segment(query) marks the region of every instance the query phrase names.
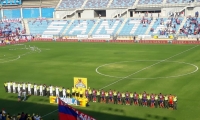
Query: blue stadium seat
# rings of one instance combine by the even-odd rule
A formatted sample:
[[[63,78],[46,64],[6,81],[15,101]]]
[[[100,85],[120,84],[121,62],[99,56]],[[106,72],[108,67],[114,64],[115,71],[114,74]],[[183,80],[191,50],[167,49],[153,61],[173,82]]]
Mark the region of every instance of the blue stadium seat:
[[[88,0],[85,6],[85,8],[106,8],[110,0]]]
[[[88,33],[89,33],[91,29],[94,25],[96,21],[97,20],[75,20],[69,28],[65,34],[66,35],[70,36],[70,35],[74,36],[79,35],[88,35]]]
[[[145,28],[143,25],[142,23],[141,25],[141,19],[128,19],[126,23],[120,32],[119,35],[123,36],[134,35],[144,35],[146,31],[147,30],[149,25],[147,23]]]
[[[76,9],[74,8],[79,8],[83,5],[84,1],[85,0],[62,0],[62,2],[60,4],[58,8],[61,9],[68,9],[66,8],[70,9],[68,8],[74,9],[72,8]]]
[[[95,35],[115,35],[117,31],[121,25],[123,21],[123,19],[102,19],[98,24],[95,29],[94,29],[92,34]]]
[[[139,0],[138,4],[162,4],[163,0]]]
[[[135,1],[136,0],[113,0],[110,6],[111,7],[130,7],[134,5]]]
[[[170,4],[171,2],[171,4],[176,3],[180,3],[178,4],[183,3],[189,3],[193,0],[168,0],[165,2]]]
[[[156,35],[154,34],[159,35],[160,35],[160,32],[159,31],[164,29],[167,28],[167,23],[171,22],[170,21],[170,19],[166,18],[160,18],[156,20],[152,27],[154,30],[152,33],[150,30],[149,35]],[[172,21],[172,24],[175,24],[176,28],[170,28],[171,30],[178,31],[181,23],[179,24],[176,23],[174,18]],[[178,18],[182,23],[183,18]],[[161,26],[161,24],[163,20],[163,24]]]
[[[28,24],[30,32],[33,35],[42,35],[45,31],[49,31],[53,32],[50,34],[54,34],[54,33],[58,35],[62,34],[64,30],[69,23],[71,21],[61,20],[47,20],[49,21],[43,20],[30,20],[32,21],[28,21]],[[54,28],[48,29],[47,28],[51,26],[49,25],[54,26]],[[51,25],[54,21],[55,24]],[[60,29],[60,31],[57,30],[57,28]],[[62,23],[61,22],[65,24],[60,24],[58,23]],[[56,28],[56,26],[57,26],[59,27]]]

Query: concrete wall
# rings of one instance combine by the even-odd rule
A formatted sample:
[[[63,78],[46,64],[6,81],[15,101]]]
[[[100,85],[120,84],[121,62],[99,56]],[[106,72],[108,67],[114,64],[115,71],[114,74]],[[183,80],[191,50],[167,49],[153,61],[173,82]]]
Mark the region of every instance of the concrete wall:
[[[124,11],[126,9],[109,9],[107,10],[106,11],[106,18],[110,18],[118,11]]]
[[[94,18],[94,10],[84,10],[81,14],[81,18]]]

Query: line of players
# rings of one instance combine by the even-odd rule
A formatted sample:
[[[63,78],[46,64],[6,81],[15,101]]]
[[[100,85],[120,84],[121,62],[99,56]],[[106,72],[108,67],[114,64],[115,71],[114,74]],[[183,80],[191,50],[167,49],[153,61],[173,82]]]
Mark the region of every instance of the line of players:
[[[64,97],[64,98],[69,97],[67,98],[76,97],[80,97],[80,98],[84,97],[88,98],[89,102],[109,103],[119,104],[124,105],[131,105],[136,104],[134,105],[153,107],[170,108],[177,109],[177,96],[169,94],[171,95],[155,94],[149,94],[145,92],[144,93],[128,92],[121,92],[113,90],[114,91],[110,90],[108,91],[91,89],[89,88],[84,91],[84,90],[73,87],[72,87],[71,91],[69,88],[65,89],[64,87],[52,86],[53,85],[47,86],[44,84],[37,85],[37,84],[26,83],[6,82],[4,85],[6,92],[11,93],[18,93],[18,91],[22,91],[23,90],[30,95],[47,96],[47,97],[51,96]]]
[[[91,102],[107,103],[111,103],[125,105],[133,105],[133,104],[141,106],[152,107],[168,108],[177,109],[177,96],[169,94],[170,95],[164,95],[160,93],[161,94],[152,94],[154,93],[149,94],[144,91],[143,93],[129,92],[121,92],[113,90],[106,91],[102,90],[97,90],[93,89],[92,92],[90,89],[85,91],[86,95],[86,96],[89,100]]]

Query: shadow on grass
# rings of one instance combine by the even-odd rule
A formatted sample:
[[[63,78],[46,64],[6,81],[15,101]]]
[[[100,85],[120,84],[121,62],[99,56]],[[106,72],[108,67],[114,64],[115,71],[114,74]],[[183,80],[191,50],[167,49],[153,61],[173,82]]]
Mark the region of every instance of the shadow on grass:
[[[37,114],[43,116],[45,115],[44,120],[58,120],[58,112],[55,110],[59,107],[56,105],[52,105],[44,104],[44,102],[47,103],[49,102],[45,102],[44,99],[37,99],[37,103],[33,103],[28,101],[23,102],[18,102],[16,98],[16,101],[0,99],[0,109],[4,109],[9,113],[12,115],[17,114],[23,112],[31,114]],[[154,115],[148,114],[142,118],[136,117],[132,117],[126,116],[126,111],[125,111],[121,109],[117,109],[109,107],[100,107],[98,111],[82,109],[80,111],[93,117],[97,119],[98,120],[153,120],[176,120],[172,118],[158,116]],[[9,96],[12,98],[15,96]],[[52,114],[52,111],[56,111],[54,112]],[[103,113],[106,111],[107,111],[107,113]],[[51,113],[48,115],[46,114]],[[135,112],[137,112],[136,110]],[[77,107],[76,108],[77,110]]]

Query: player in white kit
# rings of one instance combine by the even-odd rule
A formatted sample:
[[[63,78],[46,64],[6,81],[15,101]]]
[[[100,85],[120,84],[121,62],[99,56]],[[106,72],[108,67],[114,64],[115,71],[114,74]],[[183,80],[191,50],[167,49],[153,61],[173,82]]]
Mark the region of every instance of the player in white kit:
[[[66,98],[66,90],[63,86],[63,98]]]
[[[37,95],[37,86],[34,82],[34,95]]]
[[[44,86],[40,85],[40,96],[43,96],[43,87]]]
[[[59,89],[56,85],[56,96],[59,97]]]
[[[28,94],[31,95],[31,85],[32,84],[28,83]]]
[[[12,85],[13,89],[13,93],[16,93],[16,88],[15,90],[16,85],[14,81],[13,83],[13,87]]]
[[[8,83],[8,93],[12,92],[11,91],[11,85],[9,81]]]

